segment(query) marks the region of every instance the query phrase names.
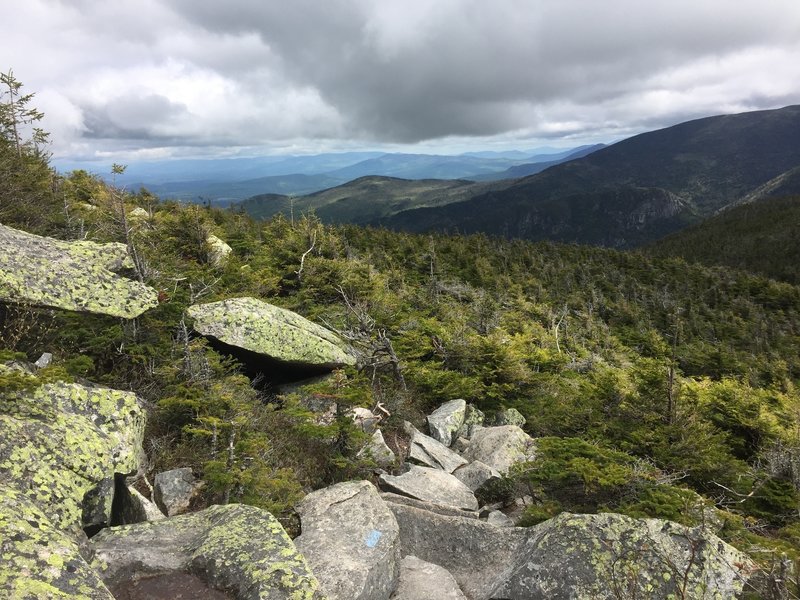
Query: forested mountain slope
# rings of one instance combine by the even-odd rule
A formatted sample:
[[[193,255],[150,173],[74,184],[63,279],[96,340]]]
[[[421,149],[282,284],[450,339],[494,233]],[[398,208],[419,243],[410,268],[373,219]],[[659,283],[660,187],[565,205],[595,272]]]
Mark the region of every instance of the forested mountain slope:
[[[694,261],[709,265],[729,266],[800,285],[800,195],[775,198],[770,198],[732,208],[693,227],[666,237],[644,250],[652,256],[679,256],[689,261]]]
[[[466,232],[482,232],[534,240],[547,239],[621,247],[637,246],[710,216],[720,209],[741,202],[765,184],[793,171],[800,163],[800,105],[780,109],[704,118],[629,138],[577,160],[553,167],[543,172],[521,180],[503,190],[488,192],[461,203],[442,207],[418,209],[402,213],[382,222],[391,227],[412,231],[442,230]]]

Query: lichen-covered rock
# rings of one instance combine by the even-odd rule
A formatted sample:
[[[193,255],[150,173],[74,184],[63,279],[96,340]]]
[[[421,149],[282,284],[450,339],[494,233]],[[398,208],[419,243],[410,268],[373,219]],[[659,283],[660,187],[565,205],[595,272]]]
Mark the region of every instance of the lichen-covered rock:
[[[505,475],[514,464],[535,459],[535,441],[517,426],[513,425],[479,428],[473,434],[464,456],[469,461],[480,461]]]
[[[302,535],[295,539],[296,546],[306,558],[329,600],[388,600],[396,585],[399,569],[400,551],[398,527],[395,518],[372,484],[363,481],[342,483],[310,493],[296,508],[301,519]]]
[[[0,395],[0,478],[9,481],[40,507],[57,528],[66,530],[108,523],[110,518],[114,473],[129,474],[138,470],[146,414],[134,393],[60,382],[43,385],[29,393]]]
[[[650,599],[697,598],[720,600],[737,597],[749,576],[754,572],[754,565],[749,558],[707,531],[657,519],[636,519],[616,514],[582,515],[564,513],[530,529],[529,538],[519,553],[509,577],[495,588],[489,598],[515,600],[542,599],[555,600],[585,598],[601,600],[636,596]]]
[[[406,556],[401,560],[398,586],[391,600],[466,600],[457,583],[451,574],[441,566],[425,561],[413,556]]]
[[[495,417],[495,425],[501,426],[504,425],[514,425],[521,427],[525,425],[526,421],[525,417],[515,408],[508,408],[497,413]]]
[[[232,252],[232,248],[222,239],[212,234],[206,240],[208,247],[208,259],[210,264],[214,266],[222,266]]]
[[[21,491],[0,484],[0,597],[19,600],[39,600],[53,598],[88,600],[114,600],[96,572],[84,561],[77,543],[53,525],[48,516]]]
[[[471,600],[486,600],[493,589],[508,578],[511,568],[515,563],[519,550],[525,546],[527,529],[514,527],[505,528],[497,527],[475,519],[441,515],[409,506],[393,503],[389,505],[396,518],[399,526],[403,556],[412,555],[425,561],[437,564],[449,571],[457,581],[465,596]]]
[[[474,431],[483,427],[485,421],[485,417],[484,413],[474,406],[469,403],[466,407],[463,423],[456,434],[456,438],[462,437],[463,438],[470,439]]]
[[[153,485],[154,491],[153,495],[154,501],[160,510],[167,516],[175,516],[187,512],[193,500],[197,495],[201,487],[201,482],[196,481],[191,468],[185,467],[159,473],[155,476]]]
[[[409,470],[398,476],[384,474],[380,476],[380,483],[384,489],[424,501],[469,510],[475,510],[479,508],[478,502],[473,493],[459,480],[451,474],[441,470],[413,465],[409,465]]]
[[[410,434],[408,460],[427,467],[439,469],[449,473],[466,464],[466,460],[432,437],[423,434],[407,422],[404,429]]]
[[[203,335],[212,337],[226,344],[292,364],[331,368],[355,364],[355,358],[346,352],[343,342],[332,332],[310,321],[295,313],[253,298],[244,297],[193,306],[188,309],[188,314],[194,321],[194,329]]]
[[[438,441],[448,447],[451,445],[457,432],[463,426],[466,410],[466,402],[462,399],[455,399],[441,405],[432,413],[427,418],[428,425],[431,436]]]
[[[370,440],[358,454],[358,458],[373,460],[379,467],[387,467],[396,461],[396,457],[394,453],[385,442],[382,432],[378,429],[373,434]]]
[[[213,506],[199,512],[147,523],[104,529],[90,541],[96,553],[92,564],[109,586],[118,586],[141,577],[178,571],[188,571],[198,574],[216,588],[234,590],[236,598],[242,600],[322,600],[319,584],[302,555],[297,550],[277,519],[264,510],[244,505]]]
[[[8,302],[60,308],[70,310],[104,314],[132,319],[158,304],[157,291],[141,283],[116,275],[115,271],[132,266],[126,246],[118,243],[100,244],[88,241],[69,242],[34,235],[0,225],[0,287],[0,300]]]
[[[486,483],[490,481],[501,477],[500,473],[495,469],[480,461],[474,461],[455,470],[452,474],[463,482],[468,488],[474,492]]]

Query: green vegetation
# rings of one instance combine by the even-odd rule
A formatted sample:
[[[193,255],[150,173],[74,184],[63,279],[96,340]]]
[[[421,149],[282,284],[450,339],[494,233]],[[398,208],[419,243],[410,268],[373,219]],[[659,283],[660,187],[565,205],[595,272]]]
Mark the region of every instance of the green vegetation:
[[[3,350],[34,359],[44,350],[54,353],[54,368],[110,387],[134,391],[148,402],[151,412],[145,444],[150,472],[191,465],[208,481],[208,503],[238,501],[264,506],[286,519],[290,507],[304,492],[336,481],[371,476],[370,465],[354,457],[364,439],[346,416],[347,407],[383,405],[390,413],[384,431],[400,430],[405,418],[422,427],[422,417],[443,402],[460,396],[489,414],[513,406],[527,418],[527,432],[540,439],[538,464],[524,466],[511,483],[532,489],[539,503],[529,516],[531,523],[563,510],[616,511],[696,522],[697,505],[714,506],[728,517],[721,534],[749,552],[752,544],[797,556],[800,406],[800,287],[729,269],[583,246],[501,240],[482,236],[415,235],[349,225],[331,227],[308,215],[257,222],[241,212],[160,201],[144,190],[127,194],[80,170],[59,181],[59,203],[15,204],[1,216],[4,225],[47,232],[62,238],[125,242],[135,257],[132,274],[159,291],[159,305],[134,320],[8,305],[0,310]],[[362,354],[359,363],[295,394],[282,395],[264,379],[254,388],[241,365],[191,333],[188,306],[236,296],[258,297],[339,331]],[[207,240],[212,233],[234,248],[227,260],[215,266]],[[338,405],[331,423],[320,424],[306,401],[321,400]],[[0,139],[3,156],[16,153],[8,138]],[[14,376],[12,386],[26,387],[27,379]]]
[[[669,236],[646,248],[645,252],[654,256],[679,256],[687,260],[708,265],[726,266],[758,273],[764,276],[800,285],[800,236],[797,231],[800,220],[800,195],[778,198],[767,198],[730,209],[693,227]]]

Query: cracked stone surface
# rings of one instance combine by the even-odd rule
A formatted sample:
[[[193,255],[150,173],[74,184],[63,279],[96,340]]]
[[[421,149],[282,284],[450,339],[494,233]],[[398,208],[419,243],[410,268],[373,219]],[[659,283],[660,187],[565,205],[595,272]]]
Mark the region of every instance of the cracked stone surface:
[[[0,225],[0,287],[0,300],[13,303],[50,307],[129,318],[135,317],[158,304],[157,291],[144,284],[119,276],[115,272],[133,266],[125,245],[118,243],[102,244],[84,240],[69,242],[31,234]]]

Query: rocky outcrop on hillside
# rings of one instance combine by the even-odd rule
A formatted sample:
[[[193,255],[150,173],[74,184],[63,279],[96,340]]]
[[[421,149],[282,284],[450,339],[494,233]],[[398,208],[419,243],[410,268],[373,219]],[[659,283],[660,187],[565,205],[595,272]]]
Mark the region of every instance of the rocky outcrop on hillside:
[[[0,225],[0,288],[0,301],[18,304],[50,307],[129,318],[135,317],[158,304],[157,291],[142,283],[120,276],[115,273],[133,267],[125,245],[118,243],[101,244],[85,240],[69,242],[35,235]]]
[[[186,313],[194,320],[194,329],[202,335],[211,337],[225,344],[271,358],[284,363],[331,369],[355,364],[355,357],[348,353],[344,344],[335,334],[295,313],[254,298],[245,297],[191,306]]]
[[[213,506],[202,511],[149,523],[143,523],[103,530],[90,541],[95,557],[92,564],[110,589],[123,588],[136,580],[157,575],[185,572],[201,574],[206,582],[219,589],[230,590],[237,599],[290,600],[298,599],[313,600],[322,599],[318,581],[311,572],[308,565],[280,524],[269,512],[253,507],[233,504],[224,506]]]
[[[139,464],[145,421],[144,409],[134,393],[70,383],[58,382],[40,386],[32,391],[0,395],[0,477],[11,482],[46,513],[56,527],[67,531],[110,523],[115,474],[135,474]]]

